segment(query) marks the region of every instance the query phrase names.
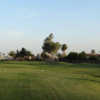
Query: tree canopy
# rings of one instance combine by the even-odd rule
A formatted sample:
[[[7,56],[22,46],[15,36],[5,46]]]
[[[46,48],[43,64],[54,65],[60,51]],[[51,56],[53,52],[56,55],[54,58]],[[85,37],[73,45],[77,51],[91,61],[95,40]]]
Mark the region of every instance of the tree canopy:
[[[32,56],[32,53],[26,49],[24,48],[23,47],[20,51],[18,50],[17,49],[16,56],[17,57],[21,57],[28,56]]]
[[[46,38],[44,41],[42,49],[43,49],[43,52],[51,53],[52,54],[56,54],[60,48],[61,46],[59,42],[55,42],[53,41],[53,37],[54,37],[52,33],[47,37]]]
[[[68,47],[67,46],[66,44],[63,44],[61,49],[64,53],[66,51]]]

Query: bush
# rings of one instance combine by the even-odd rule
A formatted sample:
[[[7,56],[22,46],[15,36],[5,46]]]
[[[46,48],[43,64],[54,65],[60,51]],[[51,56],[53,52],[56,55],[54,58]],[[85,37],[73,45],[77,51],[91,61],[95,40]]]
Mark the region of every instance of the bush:
[[[68,56],[61,58],[62,57],[59,58],[61,62],[62,61],[75,62],[79,63],[82,62],[86,62],[87,60],[87,56],[85,52],[78,53],[76,52],[70,52],[68,55]]]
[[[85,52],[82,52],[78,54],[78,60],[85,61],[87,60],[87,56]]]
[[[95,56],[91,56],[90,55],[89,60],[94,61],[98,61],[100,59],[98,57],[94,55]]]
[[[67,57],[68,60],[78,60],[78,53],[76,52],[73,52],[69,53],[69,55]]]

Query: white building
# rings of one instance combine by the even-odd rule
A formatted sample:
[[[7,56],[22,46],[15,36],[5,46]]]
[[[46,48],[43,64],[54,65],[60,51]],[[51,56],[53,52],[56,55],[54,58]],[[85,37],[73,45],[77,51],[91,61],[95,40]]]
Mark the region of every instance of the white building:
[[[6,55],[2,53],[0,53],[0,60],[13,60],[13,57]]]

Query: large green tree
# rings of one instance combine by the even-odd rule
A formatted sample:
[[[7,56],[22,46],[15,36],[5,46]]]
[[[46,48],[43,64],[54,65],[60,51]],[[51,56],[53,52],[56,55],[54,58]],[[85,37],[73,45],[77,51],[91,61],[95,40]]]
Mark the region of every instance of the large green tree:
[[[60,48],[61,46],[59,42],[55,42],[53,41],[53,37],[54,37],[52,33],[47,37],[46,38],[44,41],[42,49],[43,49],[43,52],[46,52],[52,54],[56,54]]]

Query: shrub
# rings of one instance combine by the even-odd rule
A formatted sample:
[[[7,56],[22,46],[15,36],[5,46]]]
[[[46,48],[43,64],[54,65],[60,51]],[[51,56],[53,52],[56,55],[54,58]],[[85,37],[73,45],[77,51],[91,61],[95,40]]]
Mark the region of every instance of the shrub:
[[[81,52],[80,54],[79,52],[78,59],[78,60],[85,61],[87,60],[87,56],[85,52]]]
[[[73,52],[69,53],[69,55],[67,57],[68,60],[78,60],[78,53],[76,52]]]

